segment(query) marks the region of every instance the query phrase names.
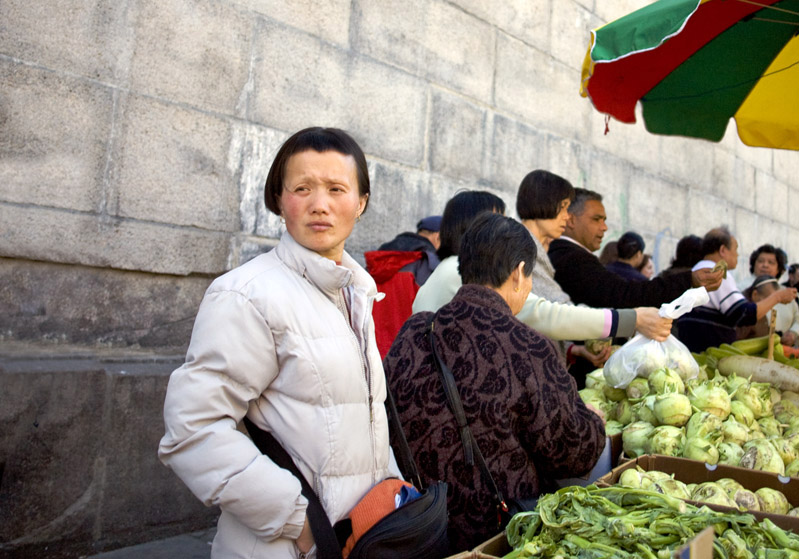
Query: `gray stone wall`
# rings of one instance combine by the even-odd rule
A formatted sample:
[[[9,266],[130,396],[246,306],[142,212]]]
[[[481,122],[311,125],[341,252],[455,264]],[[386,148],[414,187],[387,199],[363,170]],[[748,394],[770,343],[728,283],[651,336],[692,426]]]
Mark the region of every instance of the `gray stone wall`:
[[[375,188],[369,209],[347,246],[357,258],[426,215],[439,212],[457,188],[486,188],[504,197],[512,210],[516,186],[527,171],[544,167],[606,195],[611,238],[630,228],[640,231],[656,253],[658,268],[665,267],[678,237],[726,222],[739,235],[743,256],[764,241],[784,247],[792,259],[799,259],[799,230],[791,221],[797,203],[799,153],[743,147],[732,124],[723,143],[651,136],[641,127],[612,122],[605,136],[603,119],[577,91],[589,29],[647,3],[643,1],[523,0],[495,3],[478,0],[415,0],[410,2],[346,0],[277,2],[262,0],[99,0],[95,2],[7,0],[0,5],[0,98],[0,256],[19,263],[48,262],[75,267],[73,291],[107,269],[138,273],[125,276],[134,293],[126,304],[123,289],[115,311],[156,332],[165,319],[136,309],[137,287],[150,281],[183,285],[185,276],[212,278],[273,245],[281,232],[279,221],[262,207],[262,184],[277,147],[292,131],[313,124],[337,126],[350,130],[367,152]],[[5,286],[1,303],[10,310],[0,326],[4,338],[46,336],[92,343],[113,337],[100,332],[78,336],[60,327],[63,309],[45,294],[37,304],[52,326],[26,330],[21,300],[29,287]],[[194,312],[200,294],[178,301],[181,317]],[[743,265],[738,279],[749,278]],[[139,343],[123,336],[119,343]]]
[[[155,458],[166,379],[187,344],[198,304],[211,278],[274,246],[281,232],[280,221],[263,208],[263,183],[277,148],[293,131],[315,124],[349,130],[366,151],[374,190],[369,207],[347,245],[356,259],[427,215],[441,213],[448,198],[460,188],[487,189],[503,197],[513,215],[515,191],[524,174],[543,167],[605,195],[611,240],[630,228],[643,234],[659,268],[666,267],[679,238],[726,222],[740,239],[739,284],[748,280],[747,254],[765,241],[784,247],[792,261],[799,260],[799,153],[744,147],[731,124],[721,144],[649,135],[641,125],[609,124],[577,92],[590,29],[649,3],[645,0],[324,0],[48,0],[0,1],[0,376],[0,491],[3,524],[1,552],[16,548],[19,556],[53,543],[61,549],[98,549],[210,522],[210,515]],[[59,361],[9,360],[8,346],[19,341],[90,346],[83,369]],[[138,374],[125,375],[91,357],[109,346],[179,356],[147,365],[128,355]]]

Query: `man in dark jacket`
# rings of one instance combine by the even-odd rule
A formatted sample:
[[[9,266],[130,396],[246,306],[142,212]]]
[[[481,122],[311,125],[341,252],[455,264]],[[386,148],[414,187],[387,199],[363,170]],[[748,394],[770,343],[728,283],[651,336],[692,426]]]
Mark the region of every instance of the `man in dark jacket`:
[[[583,304],[598,308],[632,308],[642,306],[657,306],[675,299],[691,287],[705,286],[708,291],[716,290],[722,282],[722,272],[705,269],[675,274],[668,278],[655,278],[651,281],[641,282],[626,280],[607,270],[593,253],[600,248],[602,238],[607,230],[605,211],[600,194],[584,189],[577,188],[574,202],[569,207],[569,218],[564,234],[550,245],[548,255],[555,269],[555,279],[576,304]]]

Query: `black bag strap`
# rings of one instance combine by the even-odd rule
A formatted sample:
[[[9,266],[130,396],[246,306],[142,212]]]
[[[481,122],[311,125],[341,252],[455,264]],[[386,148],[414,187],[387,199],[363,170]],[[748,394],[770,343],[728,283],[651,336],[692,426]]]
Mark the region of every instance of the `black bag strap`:
[[[258,449],[280,467],[289,471],[300,481],[302,488],[301,492],[308,500],[307,514],[317,551],[317,558],[322,559],[342,559],[342,550],[334,530],[317,495],[287,452],[272,434],[259,428],[249,418],[244,417],[243,422],[251,438]]]
[[[388,385],[388,381],[386,378],[386,402],[388,406],[390,427],[393,429],[398,442],[398,446],[399,456],[395,456],[401,465],[401,470],[408,473],[411,480],[420,492],[424,487],[423,483],[410,449],[400,421],[393,395]]]
[[[431,314],[427,322],[428,333],[435,364],[444,388],[451,410],[455,417],[460,432],[467,464],[474,465],[475,458],[485,480],[493,489],[499,512],[498,520],[502,512],[507,513],[509,508],[491,473],[485,460],[469,427],[453,374],[450,369],[443,361],[440,356],[435,342],[434,329],[435,314]]]

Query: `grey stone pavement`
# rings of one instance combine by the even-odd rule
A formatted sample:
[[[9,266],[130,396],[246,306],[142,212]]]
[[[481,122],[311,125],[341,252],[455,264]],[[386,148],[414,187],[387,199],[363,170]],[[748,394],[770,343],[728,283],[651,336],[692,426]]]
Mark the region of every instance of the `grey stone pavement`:
[[[211,543],[216,532],[216,527],[207,530],[199,531],[149,542],[85,557],[84,559],[209,559],[211,552]]]

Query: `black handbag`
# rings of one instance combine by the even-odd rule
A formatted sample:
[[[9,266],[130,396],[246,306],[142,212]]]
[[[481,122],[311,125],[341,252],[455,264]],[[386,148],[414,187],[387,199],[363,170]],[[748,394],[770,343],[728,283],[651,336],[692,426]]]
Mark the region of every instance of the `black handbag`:
[[[435,314],[431,314],[426,325],[435,365],[446,394],[449,407],[455,418],[462,443],[466,465],[474,466],[476,462],[484,479],[493,492],[493,496],[496,503],[497,515],[497,528],[502,530],[516,513],[535,509],[537,502],[537,498],[506,498],[498,487],[469,427],[453,374],[451,370],[441,358],[434,338],[434,326]]]
[[[387,398],[389,418],[400,444],[398,461],[405,466],[421,495],[389,513],[376,523],[358,539],[347,559],[403,559],[412,557],[416,559],[442,559],[451,555],[447,533],[448,512],[447,507],[447,484],[439,480],[422,490],[423,485],[400,424],[393,398],[387,385]],[[352,531],[348,518],[332,526],[316,494],[288,454],[271,433],[262,430],[245,417],[243,421],[253,441],[262,453],[270,458],[279,466],[292,472],[301,483],[302,493],[308,500],[307,514],[317,550],[317,559],[343,559],[342,548]]]

